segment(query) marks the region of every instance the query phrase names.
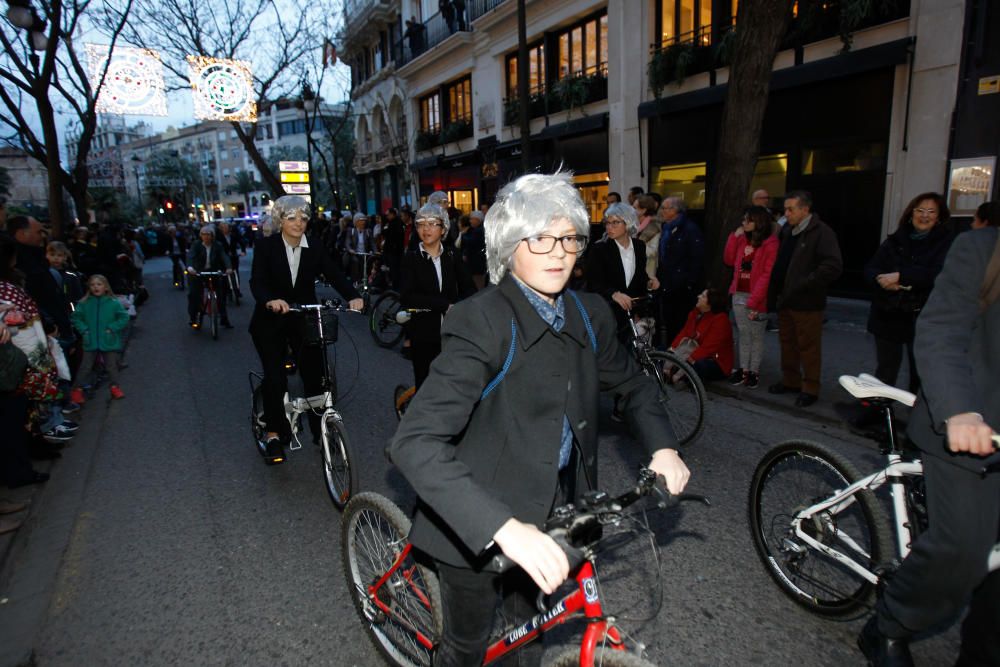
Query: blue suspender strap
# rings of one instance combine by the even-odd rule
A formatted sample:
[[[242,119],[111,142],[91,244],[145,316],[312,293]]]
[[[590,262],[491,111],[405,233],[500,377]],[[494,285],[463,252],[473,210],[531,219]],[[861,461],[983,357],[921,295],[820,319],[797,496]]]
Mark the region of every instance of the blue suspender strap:
[[[598,343],[588,314],[585,308],[575,292],[571,290],[566,290],[572,297],[582,317],[594,352],[598,353]]]
[[[511,365],[515,354],[516,344],[516,323],[512,317],[511,324],[511,343],[504,363],[500,371],[495,378],[493,378],[482,392],[480,400],[484,399],[498,386],[505,376]]]

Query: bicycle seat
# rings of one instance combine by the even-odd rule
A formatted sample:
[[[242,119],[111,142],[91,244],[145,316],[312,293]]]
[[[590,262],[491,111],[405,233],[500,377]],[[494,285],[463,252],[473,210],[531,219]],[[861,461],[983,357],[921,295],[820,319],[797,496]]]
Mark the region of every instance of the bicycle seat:
[[[846,391],[856,398],[861,399],[870,399],[877,398],[894,400],[910,407],[914,405],[916,398],[915,394],[886,384],[871,375],[862,373],[857,376],[843,375],[839,377],[839,382]]]

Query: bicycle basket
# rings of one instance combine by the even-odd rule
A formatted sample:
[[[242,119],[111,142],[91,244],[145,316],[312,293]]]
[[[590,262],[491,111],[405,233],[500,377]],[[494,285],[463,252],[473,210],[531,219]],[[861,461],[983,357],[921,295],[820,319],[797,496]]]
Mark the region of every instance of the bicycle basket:
[[[323,334],[321,339],[318,319],[314,314],[306,318],[305,329],[304,342],[309,345],[315,345],[336,343],[338,339],[339,327],[339,320],[336,312],[323,310],[321,313]]]

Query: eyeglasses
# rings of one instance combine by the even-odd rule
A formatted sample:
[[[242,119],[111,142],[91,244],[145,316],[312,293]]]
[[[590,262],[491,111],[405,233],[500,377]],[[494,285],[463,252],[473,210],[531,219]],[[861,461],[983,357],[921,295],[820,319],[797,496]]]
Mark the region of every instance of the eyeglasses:
[[[415,224],[418,228],[431,229],[429,228],[439,227],[443,228],[443,223],[435,221],[419,221]]]
[[[936,215],[939,211],[935,208],[916,208],[913,213],[924,215]]]
[[[560,242],[564,251],[571,254],[578,254],[582,253],[586,246],[588,237],[581,235],[571,235],[559,237],[548,235],[541,235],[522,239],[527,245],[529,251],[533,254],[549,254],[555,247],[556,240]]]
[[[744,218],[741,222],[742,225],[754,224],[754,221],[750,219]]]
[[[604,226],[612,226],[623,225],[626,223],[622,220],[618,219],[609,219],[604,221]]]

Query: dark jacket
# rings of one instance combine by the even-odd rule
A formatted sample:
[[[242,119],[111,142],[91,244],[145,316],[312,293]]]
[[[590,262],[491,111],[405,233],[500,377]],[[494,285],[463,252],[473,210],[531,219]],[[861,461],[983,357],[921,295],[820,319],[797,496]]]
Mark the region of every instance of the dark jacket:
[[[999,231],[994,227],[960,234],[955,240],[929,297],[917,321],[914,347],[923,388],[909,420],[908,435],[925,453],[945,458],[967,469],[979,472],[983,467],[983,458],[964,454],[952,454],[946,449],[944,420],[965,412],[978,412],[993,429],[1000,429],[1000,326],[1000,301],[995,302],[981,313],[978,300],[988,261],[997,243]]]
[[[254,250],[250,281],[250,287],[256,303],[249,327],[251,334],[259,327],[280,325],[284,316],[267,310],[265,303],[279,298],[291,304],[316,303],[315,280],[322,274],[342,297],[349,300],[359,298],[359,294],[335,264],[318,239],[308,239],[309,247],[302,249],[296,283],[292,285],[291,275],[282,235],[275,233],[258,241]]]
[[[597,485],[596,457],[600,390],[624,395],[623,408],[632,431],[650,452],[678,446],[656,386],[615,337],[615,322],[600,296],[578,293],[589,315],[600,348],[595,354],[582,317],[570,295],[566,296],[564,329],[558,334],[542,320],[509,274],[495,287],[487,288],[454,306],[443,325],[443,351],[401,421],[388,452],[420,497],[409,538],[416,546],[439,560],[462,566],[479,565],[495,552],[484,553],[495,533],[511,516],[540,527],[549,513],[557,485],[559,452],[564,414],[570,421],[578,447],[577,494]],[[503,380],[481,401],[481,393],[505,363],[512,339],[511,320],[516,323],[515,355]]]
[[[231,261],[231,266],[236,266],[238,253],[246,250],[246,244],[235,227],[231,227],[229,236],[228,238],[220,232],[216,234],[216,242],[221,245]]]
[[[940,272],[954,236],[946,225],[939,224],[932,228],[926,238],[912,239],[913,225],[905,225],[892,234],[881,244],[876,253],[866,265],[864,276],[874,292],[868,321],[868,331],[878,337],[897,342],[907,343],[913,340],[915,322],[933,287],[935,279]],[[891,291],[880,288],[876,278],[879,274],[900,272],[900,284],[911,289]]]
[[[16,253],[16,268],[25,275],[25,290],[36,303],[46,325],[58,327],[61,337],[72,337],[72,329],[64,297],[57,282],[50,272],[45,247],[36,247],[17,242]]]
[[[211,253],[210,257],[204,243],[199,242],[194,244],[188,252],[187,259],[187,266],[192,268],[199,273],[205,271],[223,271],[232,267],[230,258],[222,244],[215,240],[211,247]]]
[[[405,327],[409,336],[414,341],[435,341],[441,338],[441,319],[451,305],[475,293],[476,287],[456,250],[444,248],[441,255],[442,287],[438,287],[436,270],[431,259],[420,250],[406,253],[402,263],[400,303],[404,308],[429,309],[431,312],[415,313]]]
[[[400,218],[396,217],[386,223],[383,233],[383,242],[382,251],[384,256],[389,257],[401,257],[405,250],[403,246],[404,231],[403,224]]]
[[[663,224],[659,245],[659,256],[657,274],[661,287],[666,293],[686,291],[693,292],[701,285],[704,271],[704,240],[702,232],[697,224],[682,214],[672,225]]]
[[[817,214],[811,213],[812,217],[805,229],[797,235],[792,234],[793,228],[787,224],[781,229],[778,257],[773,270],[768,295],[769,310],[785,309],[807,311],[825,310],[828,287],[842,274],[843,264],[838,240],[834,231],[820,219]],[[780,266],[783,252],[791,253],[786,268]]]
[[[462,239],[461,252],[469,272],[474,275],[485,275],[487,271],[487,265],[485,243],[485,231],[481,222],[478,226],[470,225],[469,229],[462,235]]]
[[[624,269],[617,242],[609,239],[595,243],[586,259],[586,275],[588,290],[599,294],[609,300],[614,292],[622,292],[633,298],[646,295],[649,278],[646,273],[646,246],[641,240],[632,239],[630,250],[635,257],[635,271],[631,281],[626,286]],[[615,304],[612,308],[621,309]]]

